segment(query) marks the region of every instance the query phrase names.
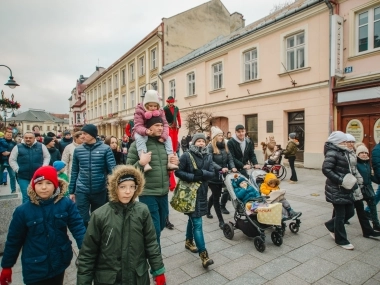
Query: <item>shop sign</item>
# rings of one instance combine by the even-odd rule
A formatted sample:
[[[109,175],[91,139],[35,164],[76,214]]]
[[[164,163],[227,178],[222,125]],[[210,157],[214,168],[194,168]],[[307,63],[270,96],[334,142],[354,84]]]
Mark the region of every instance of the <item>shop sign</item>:
[[[364,137],[364,131],[363,124],[359,121],[361,120],[353,119],[349,121],[346,127],[346,133],[348,133],[355,137],[357,143],[358,142],[362,142]]]
[[[380,119],[379,119],[375,122],[374,126],[373,131],[374,129],[374,139],[375,143],[379,143],[380,141]]]
[[[344,22],[342,17],[338,15],[332,15],[331,18],[332,27],[331,28],[331,76],[344,77],[343,72],[344,74],[343,61],[343,22]]]

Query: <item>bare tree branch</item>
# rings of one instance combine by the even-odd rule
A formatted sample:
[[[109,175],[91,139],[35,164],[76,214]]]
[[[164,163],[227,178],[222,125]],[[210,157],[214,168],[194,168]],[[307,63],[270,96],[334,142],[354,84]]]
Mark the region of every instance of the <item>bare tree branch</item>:
[[[213,117],[212,113],[201,109],[197,109],[199,110],[195,110],[188,113],[185,119],[185,125],[187,129],[188,129],[190,134],[193,134],[197,132],[209,132],[211,128],[211,124]]]

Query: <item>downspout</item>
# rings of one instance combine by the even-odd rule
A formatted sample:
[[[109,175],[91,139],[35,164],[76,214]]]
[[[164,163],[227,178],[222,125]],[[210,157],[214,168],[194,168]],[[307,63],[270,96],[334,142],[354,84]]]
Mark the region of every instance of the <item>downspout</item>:
[[[162,53],[162,68],[165,64],[164,55],[164,22],[162,22],[161,25],[162,34],[161,37],[157,34],[156,35],[161,39],[161,43],[162,49],[161,47]],[[165,102],[165,93],[164,82],[161,76],[160,77],[160,73],[158,73],[158,77],[160,80],[162,84],[162,99],[163,105]]]

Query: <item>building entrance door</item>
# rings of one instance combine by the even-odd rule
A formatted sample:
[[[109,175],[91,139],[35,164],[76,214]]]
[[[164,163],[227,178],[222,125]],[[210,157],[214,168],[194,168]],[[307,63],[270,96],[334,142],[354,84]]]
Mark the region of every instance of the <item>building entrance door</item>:
[[[299,142],[298,149],[298,151],[296,155],[296,161],[300,161],[303,162],[304,160],[304,150],[305,134],[304,115],[304,111],[301,111],[297,112],[292,112],[288,113],[288,133],[296,133],[296,138]]]

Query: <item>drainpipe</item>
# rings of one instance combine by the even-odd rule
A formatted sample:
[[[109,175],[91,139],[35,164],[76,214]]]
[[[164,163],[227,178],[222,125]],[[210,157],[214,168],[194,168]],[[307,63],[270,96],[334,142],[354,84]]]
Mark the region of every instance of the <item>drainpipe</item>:
[[[336,12],[340,11],[339,10],[339,6],[337,2],[333,0],[324,0],[325,3],[328,7],[330,12],[329,21],[329,124],[328,128],[329,134],[334,130],[334,101],[333,92],[332,90],[335,86],[335,77],[331,77],[331,56],[332,54],[331,45],[332,31],[331,33],[332,23],[331,17],[334,13],[334,9],[331,3],[333,3],[336,7]]]
[[[165,64],[164,55],[164,47],[165,49],[164,42],[164,22],[161,22],[161,28],[162,34],[160,37],[157,33],[156,35],[161,39],[162,61],[162,66],[166,65]],[[165,102],[165,93],[164,82],[159,73],[158,76],[158,77],[162,83],[162,97],[163,105]]]

